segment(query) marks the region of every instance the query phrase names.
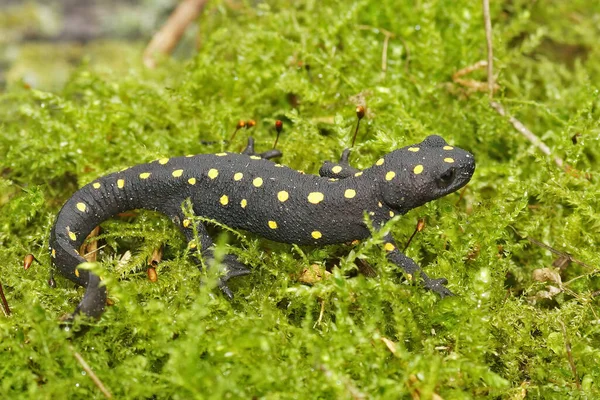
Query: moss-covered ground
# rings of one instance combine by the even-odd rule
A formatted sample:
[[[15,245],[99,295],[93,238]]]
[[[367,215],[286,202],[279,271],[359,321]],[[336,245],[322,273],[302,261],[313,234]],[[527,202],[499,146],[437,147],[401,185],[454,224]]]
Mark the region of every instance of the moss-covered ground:
[[[0,97],[0,278],[12,315],[0,314],[0,399],[101,398],[105,397],[74,355],[80,354],[115,398],[263,398],[267,399],[308,398],[504,398],[598,398],[600,377],[600,188],[597,181],[600,162],[600,46],[600,5],[590,0],[532,2],[524,0],[492,2],[495,71],[499,88],[494,97],[571,167],[567,172],[518,133],[507,119],[490,107],[487,93],[475,92],[451,79],[454,73],[487,57],[480,1],[458,0],[323,2],[274,2],[212,2],[201,17],[201,48],[191,60],[165,61],[154,71],[145,70],[140,62],[114,69],[82,63],[61,88],[52,92],[31,89],[13,80]],[[443,300],[406,281],[385,259],[377,237],[355,246],[297,247],[269,242],[252,235],[215,228],[220,250],[233,253],[252,266],[253,274],[232,284],[236,297],[230,302],[215,289],[215,274],[200,272],[187,255],[182,236],[166,218],[147,212],[108,221],[102,226],[100,262],[91,266],[104,276],[112,305],[84,336],[60,329],[59,318],[73,310],[84,291],[58,276],[56,288],[49,288],[48,232],[61,205],[76,189],[103,174],[160,157],[240,149],[249,131],[242,130],[231,144],[223,145],[239,119],[255,119],[259,151],[269,149],[274,138],[273,121],[283,119],[285,129],[278,146],[284,153],[281,163],[315,174],[322,160],[336,158],[351,139],[357,103],[367,107],[351,162],[365,168],[388,150],[416,142],[433,133],[476,154],[477,171],[466,189],[412,211],[390,225],[399,243],[405,243],[422,217],[426,228],[417,234],[406,252],[435,277],[445,276],[457,296]],[[312,265],[335,264],[330,277],[307,287],[297,276]],[[155,284],[146,278],[146,259],[162,244],[165,250]],[[356,257],[365,260],[379,273],[375,278],[356,273]],[[31,252],[41,261],[25,272],[21,259]],[[477,70],[465,78],[485,82],[484,70]],[[528,239],[543,243],[560,253],[552,252]],[[381,60],[387,35],[387,60]]]

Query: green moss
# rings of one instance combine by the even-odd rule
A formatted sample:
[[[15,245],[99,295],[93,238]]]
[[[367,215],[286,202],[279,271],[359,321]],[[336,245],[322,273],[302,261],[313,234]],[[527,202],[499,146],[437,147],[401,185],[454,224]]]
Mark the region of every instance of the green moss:
[[[531,145],[488,105],[487,93],[464,96],[451,83],[452,73],[485,58],[485,38],[479,3],[470,1],[382,1],[347,4],[307,2],[291,7],[284,1],[232,7],[227,3],[213,3],[202,16],[200,53],[188,62],[168,61],[153,72],[136,63],[101,68],[85,64],[74,69],[65,86],[51,93],[12,85],[0,98],[0,280],[14,314],[0,317],[0,398],[103,397],[72,354],[79,352],[117,398],[405,398],[411,396],[454,398],[597,398],[600,377],[598,315],[600,219],[600,191],[597,174],[600,158],[599,96],[600,54],[597,45],[599,8],[587,1],[493,4],[495,66],[501,90],[495,95],[509,111],[546,142],[576,172],[566,173]],[[175,227],[159,215],[143,212],[132,218],[117,218],[104,224],[102,262],[89,266],[103,274],[113,305],[85,336],[76,338],[59,328],[58,317],[72,311],[84,292],[59,276],[56,290],[46,285],[50,261],[45,249],[51,224],[61,205],[76,189],[100,175],[163,156],[242,149],[247,131],[241,131],[232,145],[222,145],[240,119],[257,119],[253,133],[261,150],[269,148],[274,138],[272,121],[283,118],[286,127],[279,143],[284,163],[315,174],[322,160],[336,158],[349,143],[358,101],[368,106],[351,162],[365,168],[386,151],[437,134],[477,155],[477,173],[462,195],[454,194],[408,213],[390,226],[400,243],[406,241],[421,216],[427,223],[406,251],[433,276],[445,276],[457,297],[442,300],[404,281],[378,248],[379,235],[357,246],[332,246],[322,249],[293,247],[215,228],[220,252],[233,252],[254,268],[251,276],[233,282],[236,298],[229,302],[215,290],[217,269],[201,273],[193,264]],[[586,263],[570,263],[559,271],[563,284],[535,281],[533,270],[551,267],[558,256],[526,240],[529,236]],[[310,287],[297,281],[303,268],[336,260],[332,276]],[[145,261],[159,245],[165,245],[164,261],[158,265],[159,281],[152,284],[145,276]],[[367,261],[379,274],[376,278],[354,277],[356,256]],[[384,29],[394,34],[388,44],[386,73],[381,70]],[[23,272],[20,260],[31,251],[42,262]],[[549,300],[539,296],[550,284],[562,290]],[[565,344],[566,337],[577,373],[574,378]]]

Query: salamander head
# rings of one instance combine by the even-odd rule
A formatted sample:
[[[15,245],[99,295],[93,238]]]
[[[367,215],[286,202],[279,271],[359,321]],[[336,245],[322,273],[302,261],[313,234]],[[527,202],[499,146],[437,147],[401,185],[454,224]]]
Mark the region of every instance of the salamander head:
[[[379,160],[374,167],[381,171],[381,192],[384,203],[402,213],[438,198],[442,197],[459,189],[468,183],[475,171],[475,160],[473,155],[462,149],[451,146],[440,136],[432,135],[420,143],[402,148],[387,154],[384,158]]]

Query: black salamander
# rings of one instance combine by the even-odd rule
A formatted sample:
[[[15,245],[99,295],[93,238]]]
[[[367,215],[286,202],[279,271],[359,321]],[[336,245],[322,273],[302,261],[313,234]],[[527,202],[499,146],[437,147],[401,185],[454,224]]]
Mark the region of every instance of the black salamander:
[[[440,136],[429,136],[423,142],[396,150],[377,160],[373,166],[361,171],[348,164],[349,149],[344,152],[339,163],[325,162],[320,169],[319,176],[304,174],[268,160],[282,154],[275,150],[256,155],[251,137],[243,154],[227,152],[161,159],[101,177],[78,190],[65,204],[57,216],[49,241],[49,250],[56,269],[70,280],[87,288],[84,296],[73,315],[80,313],[92,317],[100,317],[106,304],[106,289],[96,274],[76,268],[84,261],[77,250],[91,231],[100,223],[118,213],[133,209],[148,209],[164,213],[180,228],[192,249],[196,248],[206,260],[213,257],[213,242],[203,224],[196,223],[197,238],[192,223],[182,212],[182,203],[190,198],[195,215],[213,219],[233,228],[249,231],[271,240],[302,245],[323,245],[349,242],[370,237],[370,232],[364,221],[364,213],[368,213],[376,229],[395,216],[464,187],[474,173],[475,159],[470,153],[449,145]],[[445,286],[447,279],[430,279],[414,261],[400,251],[389,233],[384,239],[383,247],[389,260],[414,277],[420,277],[425,287],[443,296],[453,295]],[[223,258],[226,269],[219,286],[229,297],[233,296],[226,284],[227,280],[251,272],[233,254]]]

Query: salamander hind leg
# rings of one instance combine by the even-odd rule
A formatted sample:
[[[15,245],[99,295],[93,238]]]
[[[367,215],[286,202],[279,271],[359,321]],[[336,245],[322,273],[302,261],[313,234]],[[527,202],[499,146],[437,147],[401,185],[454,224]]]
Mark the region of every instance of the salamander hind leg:
[[[221,290],[227,297],[231,299],[234,297],[233,293],[227,284],[228,280],[235,277],[247,275],[251,272],[246,265],[240,262],[235,255],[227,254],[221,262],[225,265],[225,274],[219,278],[219,282],[218,285]]]
[[[86,287],[84,296],[73,313],[66,318],[66,322],[74,321],[75,316],[81,314],[96,319],[100,317],[104,311],[107,299],[107,291],[105,286],[101,284],[101,278],[90,271],[76,268],[80,264],[86,262],[84,258],[77,254],[74,248],[69,248],[69,245],[56,240],[51,240],[51,250],[54,264],[56,268],[60,270],[61,274],[77,284]]]
[[[100,285],[101,281],[100,277],[90,272],[89,273],[88,282],[84,296],[78,306],[77,306],[73,315],[82,314],[94,318],[99,318],[104,311],[107,299],[107,294],[106,287]]]
[[[241,153],[250,156],[258,156],[264,159],[268,159],[280,157],[282,156],[282,152],[276,149],[273,149],[257,154],[254,149],[254,139],[249,136],[248,141],[246,148]]]
[[[321,167],[319,171],[319,175],[323,177],[341,179],[347,178],[353,176],[360,174],[360,170],[353,167],[349,164],[348,160],[350,149],[345,149],[342,154],[338,163],[330,162],[332,161],[325,161]]]
[[[189,247],[194,250],[192,256],[197,263],[198,268],[202,269],[201,257],[205,260],[207,267],[211,267],[214,263],[214,244],[205,227],[202,223],[195,223],[180,213],[172,219],[179,227],[185,236]],[[233,298],[233,293],[227,285],[227,282],[232,278],[249,274],[251,272],[246,265],[240,262],[235,255],[230,254],[226,254],[221,261],[224,266],[224,274],[219,279],[218,285],[222,292],[229,298]],[[193,232],[197,232],[198,236]]]

